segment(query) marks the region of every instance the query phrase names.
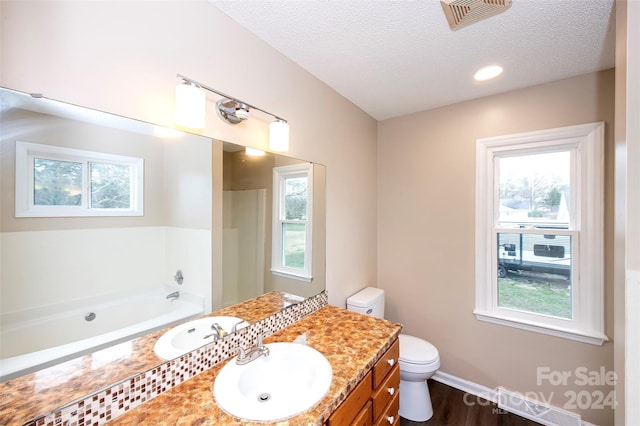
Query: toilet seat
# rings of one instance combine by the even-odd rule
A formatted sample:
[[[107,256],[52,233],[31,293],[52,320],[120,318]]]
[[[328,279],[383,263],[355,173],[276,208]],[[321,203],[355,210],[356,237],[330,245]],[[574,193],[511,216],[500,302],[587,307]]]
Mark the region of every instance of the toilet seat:
[[[429,342],[414,336],[399,334],[400,350],[399,360],[401,363],[408,364],[412,366],[430,366],[433,364],[439,364],[439,354],[437,348]]]

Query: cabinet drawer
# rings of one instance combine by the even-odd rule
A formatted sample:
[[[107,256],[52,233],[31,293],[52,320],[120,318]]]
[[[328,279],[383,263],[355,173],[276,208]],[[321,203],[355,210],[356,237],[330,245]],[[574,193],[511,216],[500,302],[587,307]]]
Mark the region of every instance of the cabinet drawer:
[[[375,424],[375,426],[385,426],[398,425],[400,424],[399,411],[399,394],[396,393],[392,400],[382,415]]]
[[[399,393],[400,373],[399,366],[397,363],[393,368],[393,369],[379,388],[374,391],[373,396],[373,418],[378,419],[394,396],[395,396]]]
[[[338,408],[330,417],[327,423],[330,426],[342,426],[350,424],[359,415],[361,410],[370,400],[372,389],[372,374],[370,371],[365,377],[347,397],[343,403]]]
[[[394,366],[398,364],[399,352],[399,341],[397,338],[396,340],[384,355],[380,359],[374,366],[373,371],[373,388],[377,389]]]
[[[373,426],[372,405],[373,405],[371,401],[368,401],[365,406],[356,417],[351,424],[351,426]]]

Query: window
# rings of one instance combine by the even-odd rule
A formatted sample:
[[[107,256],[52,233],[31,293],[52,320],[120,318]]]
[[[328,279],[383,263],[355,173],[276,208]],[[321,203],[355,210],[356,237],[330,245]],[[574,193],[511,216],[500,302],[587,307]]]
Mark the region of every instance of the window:
[[[143,159],[137,158],[17,141],[16,146],[16,217],[112,216],[143,216]]]
[[[274,274],[310,282],[312,278],[312,213],[313,209],[312,200],[313,177],[311,164],[306,163],[298,165],[275,167],[273,175],[273,231],[272,270]]]
[[[474,312],[477,319],[594,344],[601,344],[608,339],[604,333],[604,275],[603,271],[604,187],[604,123],[593,123],[542,131],[477,140],[476,165],[476,308]]]

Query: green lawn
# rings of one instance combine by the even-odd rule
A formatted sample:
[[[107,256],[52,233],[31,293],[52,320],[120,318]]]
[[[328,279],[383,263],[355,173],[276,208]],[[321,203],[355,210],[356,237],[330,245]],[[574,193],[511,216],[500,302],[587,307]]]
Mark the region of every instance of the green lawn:
[[[499,306],[563,318],[572,318],[571,291],[568,284],[560,285],[552,282],[520,276],[516,274],[509,273],[506,278],[499,278],[499,287],[498,300]]]
[[[294,224],[288,223],[285,228],[285,235],[284,248],[285,260],[284,264],[289,267],[303,269],[304,267],[305,244],[306,238],[306,231],[305,224]]]

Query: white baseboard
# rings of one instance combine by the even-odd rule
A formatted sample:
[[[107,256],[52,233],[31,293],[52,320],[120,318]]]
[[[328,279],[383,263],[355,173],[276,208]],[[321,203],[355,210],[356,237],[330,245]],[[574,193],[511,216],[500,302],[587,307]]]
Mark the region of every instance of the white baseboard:
[[[498,404],[499,408],[512,413],[532,420],[548,426],[565,426],[571,424],[576,424],[582,426],[596,426],[581,419],[579,415],[551,405],[545,405],[539,402],[535,402],[535,410],[529,409],[531,402],[525,401],[521,396],[518,401],[519,394],[510,393],[502,388],[492,389],[480,384],[463,379],[442,371],[438,370],[431,379],[470,394]],[[499,402],[499,394],[504,397],[505,394],[509,397]],[[541,416],[541,412],[546,414]]]
[[[511,392],[502,388],[498,388],[498,407],[502,409],[547,426],[582,426],[581,418],[578,414],[561,409],[554,406],[527,398],[519,393]]]
[[[475,396],[480,397],[495,403],[498,403],[498,393],[496,389],[492,389],[482,385],[472,382],[438,370],[432,378],[434,380],[462,391],[466,392]]]

